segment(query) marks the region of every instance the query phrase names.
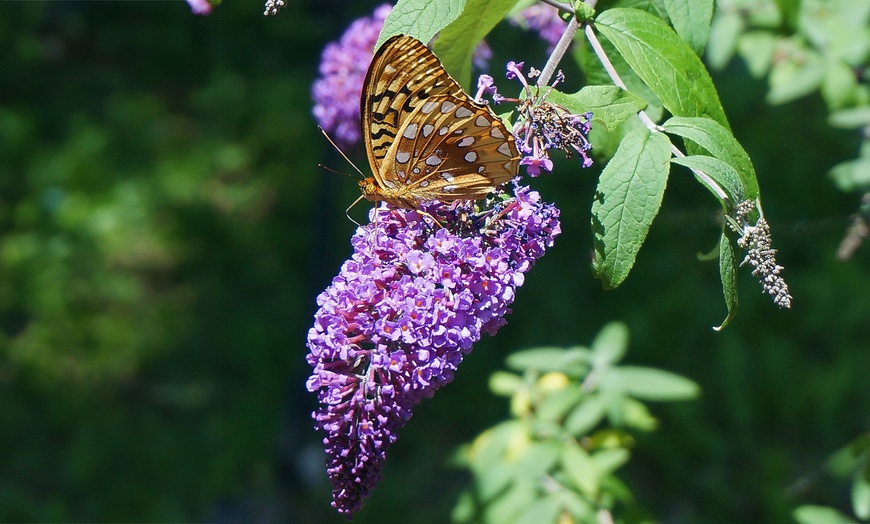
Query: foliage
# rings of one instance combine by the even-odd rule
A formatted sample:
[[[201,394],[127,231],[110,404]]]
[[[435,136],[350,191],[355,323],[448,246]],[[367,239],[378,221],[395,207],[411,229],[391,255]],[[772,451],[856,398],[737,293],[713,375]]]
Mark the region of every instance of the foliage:
[[[535,348],[514,353],[508,359],[507,365],[518,374],[497,371],[489,380],[492,393],[510,398],[512,418],[487,429],[459,453],[459,463],[471,471],[473,486],[462,493],[454,513],[454,521],[487,523],[562,522],[595,523],[614,520],[613,513],[624,514],[623,506],[639,511],[629,489],[614,473],[629,460],[634,441],[631,431],[652,431],[659,425],[643,401],[675,401],[695,398],[699,392],[697,384],[675,374],[652,368],[619,365],[627,349],[628,333],[624,324],[612,323],[603,328],[590,348]]]

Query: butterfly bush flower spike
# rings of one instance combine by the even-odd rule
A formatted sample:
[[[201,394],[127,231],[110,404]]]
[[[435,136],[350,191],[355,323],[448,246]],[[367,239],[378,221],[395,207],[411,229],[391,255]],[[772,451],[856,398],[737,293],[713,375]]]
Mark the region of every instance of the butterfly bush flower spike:
[[[496,104],[506,101],[518,103],[517,111],[518,117],[513,129],[519,150],[523,155],[520,165],[525,166],[528,174],[533,177],[553,170],[553,163],[548,152],[553,149],[561,149],[569,159],[576,153],[581,160],[584,168],[592,166],[592,160],[588,153],[593,148],[587,137],[591,129],[592,113],[572,114],[566,107],[545,100],[552,89],[564,80],[564,74],[559,70],[552,85],[543,87],[531,85],[522,71],[524,64],[511,61],[507,65],[506,77],[511,80],[516,79],[522,84],[525,95],[524,100],[508,98],[487,90]],[[530,67],[529,78],[535,78],[541,73],[535,69]]]
[[[740,235],[737,241],[738,246],[748,251],[741,265],[747,264],[753,267],[752,275],[759,279],[763,289],[772,297],[775,304],[781,308],[790,308],[792,300],[787,284],[780,274],[783,268],[777,264],[775,258],[776,250],[772,248],[772,239],[769,225],[766,221],[760,207],[750,200],[745,200],[736,207],[736,218],[729,221],[731,228]],[[748,218],[757,209],[760,217],[755,224],[751,224]]]
[[[566,28],[567,23],[559,17],[559,10],[551,6],[538,3],[520,11],[516,16],[510,19],[512,24],[537,32],[541,38],[549,44],[548,54],[553,51]]]
[[[208,0],[186,0],[190,8],[192,13],[198,15],[207,15],[211,14],[212,10],[212,6]]]
[[[341,514],[352,515],[379,480],[387,449],[397,438],[397,431],[410,419],[413,407],[452,380],[457,367],[484,333],[493,335],[503,324],[525,275],[560,233],[559,210],[525,187],[514,185],[513,191],[485,201],[486,205],[433,202],[421,205],[422,211],[438,218],[445,227],[434,228],[417,211],[382,207],[372,210],[372,223],[358,229],[352,240],[354,252],[327,289],[317,297],[318,310],[308,336],[308,363],[314,368],[306,387],[317,394],[320,406],[312,415],[323,434],[334,506]]]
[[[360,113],[359,100],[366,73],[373,56],[375,44],[386,18],[393,9],[388,3],[376,8],[371,17],[364,17],[353,22],[338,41],[328,44],[323,52],[319,69],[320,77],[313,83],[312,96],[315,103],[313,113],[320,126],[332,135],[336,142],[343,146],[353,145],[361,140],[360,129]]]

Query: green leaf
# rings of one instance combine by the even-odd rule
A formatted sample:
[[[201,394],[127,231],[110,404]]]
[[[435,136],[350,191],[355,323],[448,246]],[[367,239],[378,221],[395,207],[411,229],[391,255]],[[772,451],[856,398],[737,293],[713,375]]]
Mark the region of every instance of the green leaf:
[[[399,0],[385,20],[384,27],[378,38],[375,49],[379,48],[388,38],[397,34],[403,34],[415,37],[424,43],[428,43],[435,35],[458,17],[463,11],[466,0],[442,0],[435,2],[428,0]]]
[[[513,464],[513,478],[534,479],[548,472],[559,460],[562,446],[553,441],[549,440],[547,441],[534,441],[529,444]]]
[[[829,175],[841,191],[854,191],[859,190],[863,191],[870,186],[870,158],[859,158],[859,159],[841,163],[835,166],[830,170]]]
[[[741,56],[745,61],[750,74],[755,78],[763,78],[768,72],[771,66],[778,39],[773,33],[766,31],[750,31],[741,36],[738,43],[738,50]]]
[[[466,0],[462,14],[443,29],[434,45],[434,50],[445,67],[466,90],[470,90],[471,82],[471,75],[472,57],[475,47],[510,10],[517,0]]]
[[[769,89],[766,99],[768,103],[774,105],[786,103],[814,92],[820,87],[825,73],[825,60],[820,54],[810,49],[791,41],[792,45],[800,47],[783,58],[776,61],[771,69],[769,80]]]
[[[615,364],[621,360],[627,349],[629,341],[629,332],[627,327],[624,323],[618,322],[610,322],[602,328],[596,336],[591,346],[593,357],[597,364]]]
[[[596,497],[598,492],[599,476],[597,467],[588,452],[573,441],[569,441],[563,447],[561,458],[561,464],[573,484],[585,494],[592,498]]]
[[[654,401],[672,401],[694,399],[700,394],[700,387],[694,382],[682,376],[666,371],[652,368],[629,366],[622,366],[613,370],[621,379],[623,387],[626,393],[635,398]]]
[[[844,62],[837,60],[828,60],[825,65],[826,69],[821,88],[822,95],[829,110],[834,110],[855,105],[859,101],[861,89],[853,69]]]
[[[665,108],[677,116],[707,116],[727,128],[728,123],[711,78],[697,55],[661,19],[636,9],[614,8],[602,12],[596,20],[595,26],[616,48],[641,79],[657,94]]]
[[[636,95],[619,87],[611,85],[603,85],[599,86],[588,86],[573,94],[566,94],[553,90],[548,96],[548,101],[564,106],[574,114],[579,114],[589,111],[593,112],[593,122],[602,124],[611,131],[628,118],[636,114],[647,106],[646,102]]]
[[[539,419],[543,421],[561,421],[567,413],[580,403],[584,396],[583,392],[578,385],[573,385],[557,391],[550,391],[538,405],[536,410],[536,414]]]
[[[799,524],[858,524],[857,522],[836,509],[830,507],[809,505],[804,505],[795,509],[792,515]]]
[[[650,412],[648,408],[644,403],[629,397],[623,397],[621,406],[622,414],[622,421],[625,426],[648,432],[655,430],[658,425],[658,421]]]
[[[568,351],[564,348],[550,347],[542,347],[517,352],[508,356],[506,360],[506,365],[511,369],[523,371],[531,369],[537,370],[542,372],[555,371],[563,371],[574,368],[586,359],[582,352],[572,351]]]
[[[737,12],[731,11],[720,11],[715,17],[712,23],[709,40],[707,48],[707,59],[712,69],[717,70],[722,70],[732,58],[737,47],[738,39],[744,27],[744,23],[742,18]]]
[[[709,36],[714,6],[713,0],[665,0],[664,2],[667,13],[676,32],[698,56],[702,55]]]
[[[720,277],[723,288],[723,293],[728,313],[726,317],[719,327],[713,328],[717,331],[724,329],[737,313],[738,305],[737,280],[737,269],[738,265],[737,254],[731,241],[724,231],[720,237],[719,250],[719,263]]]
[[[507,489],[499,493],[490,500],[484,500],[486,503],[486,522],[513,522],[517,515],[528,507],[536,502],[540,497],[538,490],[538,482],[524,481],[511,483]],[[480,522],[476,518],[473,522]]]
[[[846,109],[830,113],[827,123],[833,127],[848,129],[855,129],[863,127],[870,124],[870,106],[862,106]]]
[[[535,500],[520,510],[519,515],[516,519],[502,520],[496,522],[510,522],[513,524],[542,524],[557,523],[559,515],[562,509],[562,501],[554,494],[549,495]]]
[[[601,422],[607,410],[607,401],[599,395],[595,394],[586,397],[566,418],[564,424],[565,430],[576,439],[587,434]]]
[[[489,387],[492,392],[497,395],[510,397],[526,385],[522,378],[514,374],[501,371],[496,371],[490,376],[489,383]]]
[[[731,165],[717,158],[704,155],[692,155],[688,157],[672,158],[670,162],[696,170],[701,171],[714,181],[727,195],[731,202],[736,203],[745,200],[745,191],[738,173]],[[708,189],[727,208],[728,206],[706,181],[696,175],[697,180]]]
[[[759,189],[755,171],[751,161],[748,155],[730,131],[711,119],[700,118],[673,117],[663,124],[665,132],[675,134],[691,141],[705,150],[715,157],[731,165],[737,172],[745,189],[745,198],[754,200],[758,197]]]
[[[612,448],[599,451],[592,454],[592,459],[595,464],[600,475],[605,475],[610,474],[623,465],[629,460],[630,456],[629,451],[623,448]]]
[[[630,132],[623,140],[615,154],[601,174],[592,208],[592,217],[595,253],[594,272],[606,289],[613,289],[623,282],[633,265],[639,250],[660,207],[669,172],[670,142],[663,133],[650,133],[648,129],[642,128]]]
[[[852,484],[851,495],[853,512],[859,519],[864,520],[870,519],[870,478],[867,477],[870,472],[870,467],[867,467],[868,463],[867,459],[868,453],[865,454],[864,464],[856,470]]]
[[[478,496],[485,500],[495,497],[512,481],[515,466],[513,462],[508,462],[505,458],[509,450],[521,449],[527,440],[528,425],[523,422],[515,420],[508,420],[486,430],[475,439],[474,445],[470,447],[468,460],[475,477],[475,481]]]

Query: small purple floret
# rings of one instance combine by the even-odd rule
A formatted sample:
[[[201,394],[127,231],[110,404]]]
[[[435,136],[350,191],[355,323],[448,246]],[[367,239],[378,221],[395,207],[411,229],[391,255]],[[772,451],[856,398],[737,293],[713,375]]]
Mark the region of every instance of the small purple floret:
[[[317,299],[319,309],[308,335],[308,363],[314,368],[306,387],[317,394],[320,406],[313,414],[317,427],[325,433],[328,473],[333,489],[333,507],[348,516],[357,510],[380,477],[386,450],[397,438],[397,432],[410,418],[415,405],[452,380],[458,365],[484,333],[493,335],[503,324],[526,273],[560,233],[559,210],[525,187],[513,186],[513,196],[480,213],[473,207],[432,202],[422,209],[444,221],[444,227],[435,227],[415,211],[379,207],[372,211],[372,223],[358,229],[352,240],[354,253],[328,287]]]
[[[532,177],[536,177],[540,175],[542,169],[548,172],[552,172],[553,167],[553,163],[549,158],[545,157],[526,156],[520,161],[520,165],[526,166],[527,173]]]

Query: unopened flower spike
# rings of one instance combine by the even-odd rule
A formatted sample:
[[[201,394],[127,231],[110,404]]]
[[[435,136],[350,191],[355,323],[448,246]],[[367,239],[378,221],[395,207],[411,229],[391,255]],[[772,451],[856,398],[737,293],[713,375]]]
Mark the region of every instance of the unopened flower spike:
[[[771,296],[775,304],[781,308],[790,308],[792,299],[787,284],[780,275],[783,267],[776,264],[775,258],[776,250],[772,248],[772,239],[769,225],[763,214],[760,203],[746,200],[737,205],[733,217],[729,217],[728,223],[732,230],[740,235],[736,243],[747,252],[741,264],[753,266],[752,275],[759,279],[763,289]],[[749,218],[757,209],[759,218],[755,223],[751,224]]]
[[[525,95],[525,100],[504,97],[496,93],[492,95],[494,103],[509,101],[518,103],[518,118],[514,125],[513,132],[519,149],[524,156],[520,163],[531,177],[535,177],[544,172],[552,172],[553,163],[548,152],[552,149],[561,149],[569,159],[576,153],[582,158],[582,168],[592,166],[592,160],[587,153],[593,148],[587,137],[591,127],[592,112],[573,114],[565,107],[546,100],[554,88],[565,79],[563,72],[559,70],[552,84],[543,89],[536,85],[531,85],[522,71],[524,64],[511,61],[507,64],[506,78],[518,80],[522,84]],[[530,67],[529,79],[540,75],[540,71]]]

